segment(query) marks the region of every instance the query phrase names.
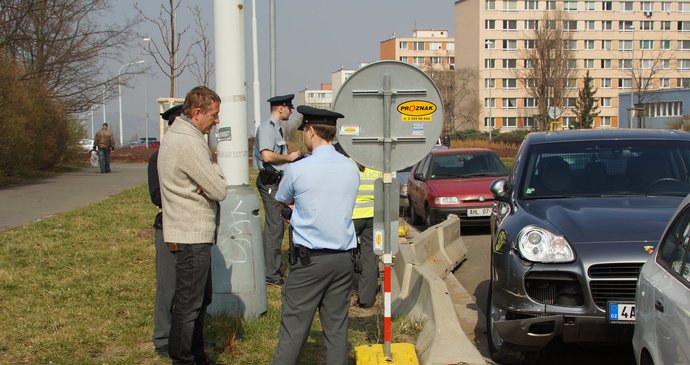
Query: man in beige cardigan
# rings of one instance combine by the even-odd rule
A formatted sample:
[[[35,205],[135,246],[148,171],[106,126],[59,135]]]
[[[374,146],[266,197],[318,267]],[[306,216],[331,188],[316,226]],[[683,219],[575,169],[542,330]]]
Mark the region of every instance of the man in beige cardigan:
[[[163,217],[163,238],[175,256],[176,286],[169,341],[169,352],[174,365],[213,364],[204,352],[203,326],[206,309],[212,298],[211,265],[211,247],[215,240],[218,203],[226,197],[226,183],[220,167],[212,162],[210,150],[204,137],[219,120],[220,97],[209,88],[200,86],[190,90],[185,99],[182,114],[170,128],[162,141],[158,158],[158,172],[160,180]]]

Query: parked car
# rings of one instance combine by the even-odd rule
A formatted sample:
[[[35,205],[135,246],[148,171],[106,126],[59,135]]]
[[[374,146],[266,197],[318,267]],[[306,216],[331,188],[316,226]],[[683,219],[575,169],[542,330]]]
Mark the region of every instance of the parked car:
[[[672,218],[653,256],[642,266],[637,287],[634,311],[635,326],[632,344],[638,365],[690,364],[690,246],[690,197],[686,197]]]
[[[93,139],[81,139],[79,142],[79,146],[85,151],[89,151],[93,149],[94,141]]]
[[[143,137],[139,139],[140,140],[130,142],[126,147],[131,148],[146,148],[146,138]],[[148,148],[159,148],[160,146],[160,141],[156,140],[158,139],[154,137],[149,137],[148,140]]]
[[[585,130],[529,134],[520,147],[510,177],[493,182],[491,190],[496,200],[491,219],[491,269],[486,314],[488,343],[492,357],[502,364],[528,363],[538,358],[542,350],[558,336],[564,343],[611,343],[631,341],[634,321],[629,316],[634,309],[635,291],[640,269],[649,256],[646,250],[657,243],[669,219],[690,190],[690,133],[680,131],[631,129],[627,130]]]
[[[457,148],[453,149],[439,149],[433,150],[423,159],[412,167],[407,184],[407,190],[409,202],[409,219],[412,224],[420,224],[422,218],[427,226],[431,226],[446,219],[449,214],[456,214],[460,219],[462,225],[488,225],[491,212],[493,198],[489,189],[491,183],[498,178],[507,176],[508,171],[495,153],[489,149],[467,148]]]
[[[400,212],[405,213],[409,205],[407,190],[407,183],[412,166],[403,169],[396,172],[396,178],[400,184],[400,203],[399,201],[400,208]],[[432,150],[438,150],[447,149],[448,147],[441,145],[436,145],[432,147]]]

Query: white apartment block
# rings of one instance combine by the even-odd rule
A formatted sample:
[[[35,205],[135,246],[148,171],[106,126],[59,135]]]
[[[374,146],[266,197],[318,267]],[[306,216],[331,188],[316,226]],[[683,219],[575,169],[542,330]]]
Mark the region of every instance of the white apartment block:
[[[690,88],[690,1],[636,0],[455,0],[456,32],[455,36],[456,68],[472,68],[479,72],[477,88],[479,99],[483,106],[478,129],[488,129],[491,125],[504,131],[533,126],[534,116],[537,112],[536,102],[527,92],[522,81],[516,79],[515,69],[525,68],[524,50],[532,46],[533,29],[544,16],[544,12],[564,10],[568,18],[566,27],[573,37],[569,48],[575,52],[571,67],[577,70],[577,79],[570,84],[561,119],[563,126],[572,125],[576,119],[572,109],[586,71],[590,73],[596,87],[600,114],[595,118],[594,128],[619,128],[618,101],[619,94],[634,91],[630,68],[645,71],[655,59],[659,62],[659,70],[652,78],[652,90],[683,88]]]
[[[415,30],[412,37],[399,37],[394,34],[391,38],[380,42],[380,60],[396,60],[414,65],[425,71],[432,69],[450,69],[454,68],[455,62],[455,57],[454,38],[448,36],[448,30]]]

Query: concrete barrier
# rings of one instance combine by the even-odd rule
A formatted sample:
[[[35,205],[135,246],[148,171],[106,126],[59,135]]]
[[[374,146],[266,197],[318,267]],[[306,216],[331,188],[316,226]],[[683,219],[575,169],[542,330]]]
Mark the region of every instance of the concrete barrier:
[[[486,362],[474,345],[468,338],[462,329],[447,286],[444,281],[445,276],[452,275],[452,270],[466,259],[467,249],[460,235],[460,220],[452,214],[446,221],[429,228],[407,243],[402,243],[394,261],[391,292],[393,300],[391,309],[395,315],[406,314],[412,319],[425,321],[424,327],[417,339],[416,348],[419,359],[422,364],[478,364],[485,365]]]

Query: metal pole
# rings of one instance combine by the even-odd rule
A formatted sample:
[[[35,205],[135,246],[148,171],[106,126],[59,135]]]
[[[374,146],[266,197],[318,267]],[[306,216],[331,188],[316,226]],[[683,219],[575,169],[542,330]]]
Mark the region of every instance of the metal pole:
[[[91,139],[93,139],[95,138],[94,123],[94,117],[93,106],[91,106]]]
[[[634,60],[634,34],[635,36],[634,28],[634,24],[631,29],[632,30],[631,53],[631,84],[630,89],[631,87],[630,97],[629,120],[629,128],[633,128],[634,119],[633,118],[634,114],[633,93],[633,86],[635,77]]]
[[[270,36],[269,34],[270,62],[270,95],[273,96],[277,94],[276,77],[276,28],[275,5],[275,0],[269,0],[269,28]]]
[[[393,233],[390,228],[391,217],[390,210],[386,208],[389,206],[389,192],[391,188],[392,178],[390,163],[392,147],[390,119],[391,101],[391,75],[385,74],[383,78],[383,147],[384,152],[383,167],[383,196],[384,218],[384,255],[383,259],[384,267],[384,354],[386,358],[391,358],[391,312],[392,300],[391,291],[392,247],[391,242]]]
[[[139,64],[144,62],[142,59],[137,61],[128,63],[123,65],[119,68],[118,75],[118,95],[119,117],[119,137],[120,147],[124,146],[123,145],[123,132],[122,111],[122,107],[121,88],[121,84],[120,80],[122,69],[129,66],[133,64]]]
[[[103,115],[102,123],[106,123],[106,110],[105,105],[106,107],[105,101],[106,85],[103,86],[102,102],[103,110],[102,109]]]
[[[257,31],[256,8],[256,0],[252,0],[252,46],[253,90],[253,103],[254,125],[254,134],[258,128],[261,121],[260,117],[260,94],[258,66],[258,50]]]
[[[145,148],[148,149],[149,147],[148,141],[149,141],[148,125],[149,121],[148,116],[149,118],[148,105],[148,98],[147,81],[146,70],[144,73],[145,95],[144,101],[145,107],[145,118],[144,122],[145,126]]]

